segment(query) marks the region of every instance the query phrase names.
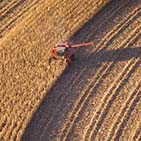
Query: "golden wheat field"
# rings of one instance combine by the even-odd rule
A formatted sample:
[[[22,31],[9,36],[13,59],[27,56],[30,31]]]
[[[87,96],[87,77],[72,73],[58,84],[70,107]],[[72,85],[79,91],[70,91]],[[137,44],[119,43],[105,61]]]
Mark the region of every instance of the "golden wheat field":
[[[104,1],[92,0],[88,1],[84,0],[33,0],[0,0],[0,141],[18,141],[22,140],[26,141],[31,140],[27,137],[26,139],[21,139],[28,124],[32,118],[39,105],[47,94],[57,79],[65,68],[65,64],[59,67],[57,66],[50,71],[48,64],[48,60],[50,53],[51,47],[55,45],[58,41],[62,39],[66,39],[70,37],[83,25],[105,5],[109,0]]]
[[[139,0],[56,0],[1,0],[0,3],[0,141],[141,141],[141,1]],[[76,43],[87,42],[91,41],[94,42],[93,46],[77,49],[76,54],[76,60],[71,67],[69,71],[66,71],[66,63],[54,62],[49,68],[48,61],[51,49],[59,40],[69,39]]]

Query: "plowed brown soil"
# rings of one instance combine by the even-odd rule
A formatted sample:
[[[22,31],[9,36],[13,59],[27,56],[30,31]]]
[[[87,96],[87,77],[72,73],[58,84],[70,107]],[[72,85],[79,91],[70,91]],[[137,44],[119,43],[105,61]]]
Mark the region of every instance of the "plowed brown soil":
[[[24,140],[35,141],[66,141],[109,141],[141,141],[141,64],[141,0],[114,0],[94,17],[80,30],[71,38],[75,42],[93,41],[94,43],[93,47],[79,49],[77,52],[77,58],[72,67],[68,72],[64,72],[56,82],[41,104],[29,125],[23,137]]]
[[[41,102],[62,72],[65,68],[66,64],[61,65],[57,62],[53,68],[49,68],[48,61],[50,54],[51,47],[55,45],[58,41],[62,39],[66,39],[70,37],[83,25],[103,7],[109,0],[42,0],[0,0],[0,141],[17,141],[22,140],[21,138],[28,124],[38,107]],[[25,139],[29,141],[29,138]]]

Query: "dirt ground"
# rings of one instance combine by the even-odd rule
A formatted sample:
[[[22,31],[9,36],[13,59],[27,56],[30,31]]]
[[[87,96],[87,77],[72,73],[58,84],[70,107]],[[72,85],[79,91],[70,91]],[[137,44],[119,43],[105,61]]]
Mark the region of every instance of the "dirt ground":
[[[53,47],[58,41],[72,37],[72,35],[100,10],[109,0],[42,0],[0,0],[0,141],[17,141],[22,140],[21,138],[29,122],[33,116],[39,105],[52,87],[55,81],[61,79],[59,78],[66,66],[65,62],[61,66],[58,61],[51,69],[48,65],[48,61],[50,54],[51,47]],[[26,141],[30,140],[30,135],[28,139],[26,136]]]
[[[78,31],[72,38],[75,43],[80,42],[93,41],[94,45],[90,47],[77,50],[77,58],[69,72],[64,71],[64,72],[54,84],[49,92],[39,107],[24,134],[23,140],[36,141],[104,141],[141,141],[141,0],[114,0],[109,4]],[[55,64],[57,65],[52,67],[59,67],[59,64]]]

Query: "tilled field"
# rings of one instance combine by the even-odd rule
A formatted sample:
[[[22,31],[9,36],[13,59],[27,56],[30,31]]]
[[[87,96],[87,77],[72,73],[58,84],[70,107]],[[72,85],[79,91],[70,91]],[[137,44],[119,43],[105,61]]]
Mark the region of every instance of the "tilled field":
[[[73,35],[76,31],[102,8],[110,0],[88,0],[90,1],[82,0],[15,0],[0,0],[0,141],[17,141],[22,140],[21,138],[28,124],[38,107],[46,95],[48,95],[48,92],[62,72],[65,68],[66,64],[61,65],[57,62],[53,68],[49,68],[48,61],[50,54],[51,47],[55,45],[59,41],[62,39],[67,39]],[[25,139],[25,141],[29,140],[30,136]]]
[[[83,141],[113,141],[111,140],[120,141],[141,141],[141,1],[139,0],[114,0],[109,4],[97,15],[93,18],[71,38],[75,42],[94,41],[94,46],[87,48],[82,48],[77,51],[77,59],[68,73],[64,72],[56,82],[41,104],[30,123],[23,137],[24,140],[37,141],[46,141],[50,140],[53,141],[64,140],[74,141],[72,140]],[[56,64],[52,69],[61,66]]]

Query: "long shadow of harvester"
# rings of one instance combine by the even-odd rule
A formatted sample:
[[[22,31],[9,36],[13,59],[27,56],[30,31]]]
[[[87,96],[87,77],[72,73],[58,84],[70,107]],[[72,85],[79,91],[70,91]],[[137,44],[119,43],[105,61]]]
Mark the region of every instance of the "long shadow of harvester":
[[[103,62],[109,62],[113,61],[115,62],[122,61],[126,61],[131,59],[132,58],[141,58],[141,47],[133,47],[131,48],[122,48],[118,49],[106,50],[102,50],[102,51],[91,54],[90,58],[88,59],[90,60],[87,60],[87,56],[83,55],[84,56],[79,56],[79,63],[80,61],[84,62],[88,62],[87,63],[83,65],[86,65],[91,68],[92,67],[94,67],[94,65],[101,64]],[[117,56],[115,60],[114,61],[114,56]],[[77,61],[76,64],[74,65],[77,65]]]
[[[141,48],[133,47],[129,47],[127,48],[123,48],[112,50],[104,50],[104,49],[99,52],[95,52],[93,53],[88,57],[87,55],[89,54],[90,50],[87,53],[85,49],[81,49],[83,50],[83,55],[81,54],[79,49],[76,53],[76,60],[73,64],[71,69],[66,73],[66,70],[64,71],[54,84],[50,90],[47,94],[34,115],[26,130],[24,135],[23,136],[23,140],[30,141],[41,141],[40,137],[43,133],[45,134],[42,139],[47,140],[55,140],[55,136],[57,136],[57,131],[60,129],[56,125],[58,121],[63,122],[63,116],[67,115],[69,110],[73,108],[75,102],[81,94],[82,91],[84,87],[88,82],[88,80],[95,72],[101,65],[104,62],[112,62],[116,63],[120,61],[125,61],[129,60],[133,58],[141,58]],[[77,33],[73,37],[74,42],[78,42],[83,41],[84,38],[87,38],[88,34],[91,33],[92,28],[91,30],[90,25],[95,28],[95,21],[102,18],[104,12],[108,10],[111,4],[105,8],[105,9],[96,16],[91,19],[83,28]],[[93,41],[94,36],[92,35],[93,36],[89,39]],[[114,0],[112,2],[113,4],[118,1]],[[66,109],[68,105],[68,112]],[[82,36],[83,34],[83,38],[82,40]],[[52,133],[55,132],[56,134]]]
[[[108,62],[115,61],[115,63],[121,61],[125,61],[129,60],[133,58],[141,58],[141,48],[137,47],[133,47],[131,48],[120,49],[112,50],[104,50],[97,53],[93,53],[87,61],[87,59],[85,55],[81,56],[81,55],[78,56],[78,60],[75,61],[72,67],[67,73],[63,73],[53,86],[50,91],[44,99],[40,106],[39,107],[28,127],[23,137],[23,138],[28,140],[28,141],[32,140],[36,141],[40,135],[45,129],[47,133],[46,132],[47,137],[50,133],[51,135],[52,127],[53,125],[50,126],[49,124],[55,124],[55,121],[56,117],[52,123],[49,123],[51,118],[56,116],[56,109],[62,104],[64,104],[64,106],[68,104],[66,99],[73,97],[75,101],[79,95],[79,93],[74,93],[76,92],[72,90],[75,89],[76,85],[80,85],[79,84],[80,79],[83,79],[84,85],[87,83],[87,78],[91,75],[85,76],[85,72],[82,73],[80,77],[74,84],[71,88],[72,89],[68,90],[70,85],[71,85],[73,79],[81,72],[82,68],[86,67],[87,68],[94,71],[94,69],[98,69],[98,67],[102,65],[99,65],[104,62]],[[61,109],[64,112],[61,108],[59,113],[57,113],[57,117],[62,115]],[[114,61],[112,56],[116,56],[114,55],[118,54],[118,57],[116,57],[116,61],[115,59]],[[37,129],[40,124],[40,131]],[[81,91],[81,87],[80,86],[79,91]],[[39,119],[44,119],[43,121]],[[51,138],[47,138],[45,139],[49,139]],[[51,139],[53,139],[56,137],[54,136],[55,137]],[[47,126],[46,128],[44,127]]]

